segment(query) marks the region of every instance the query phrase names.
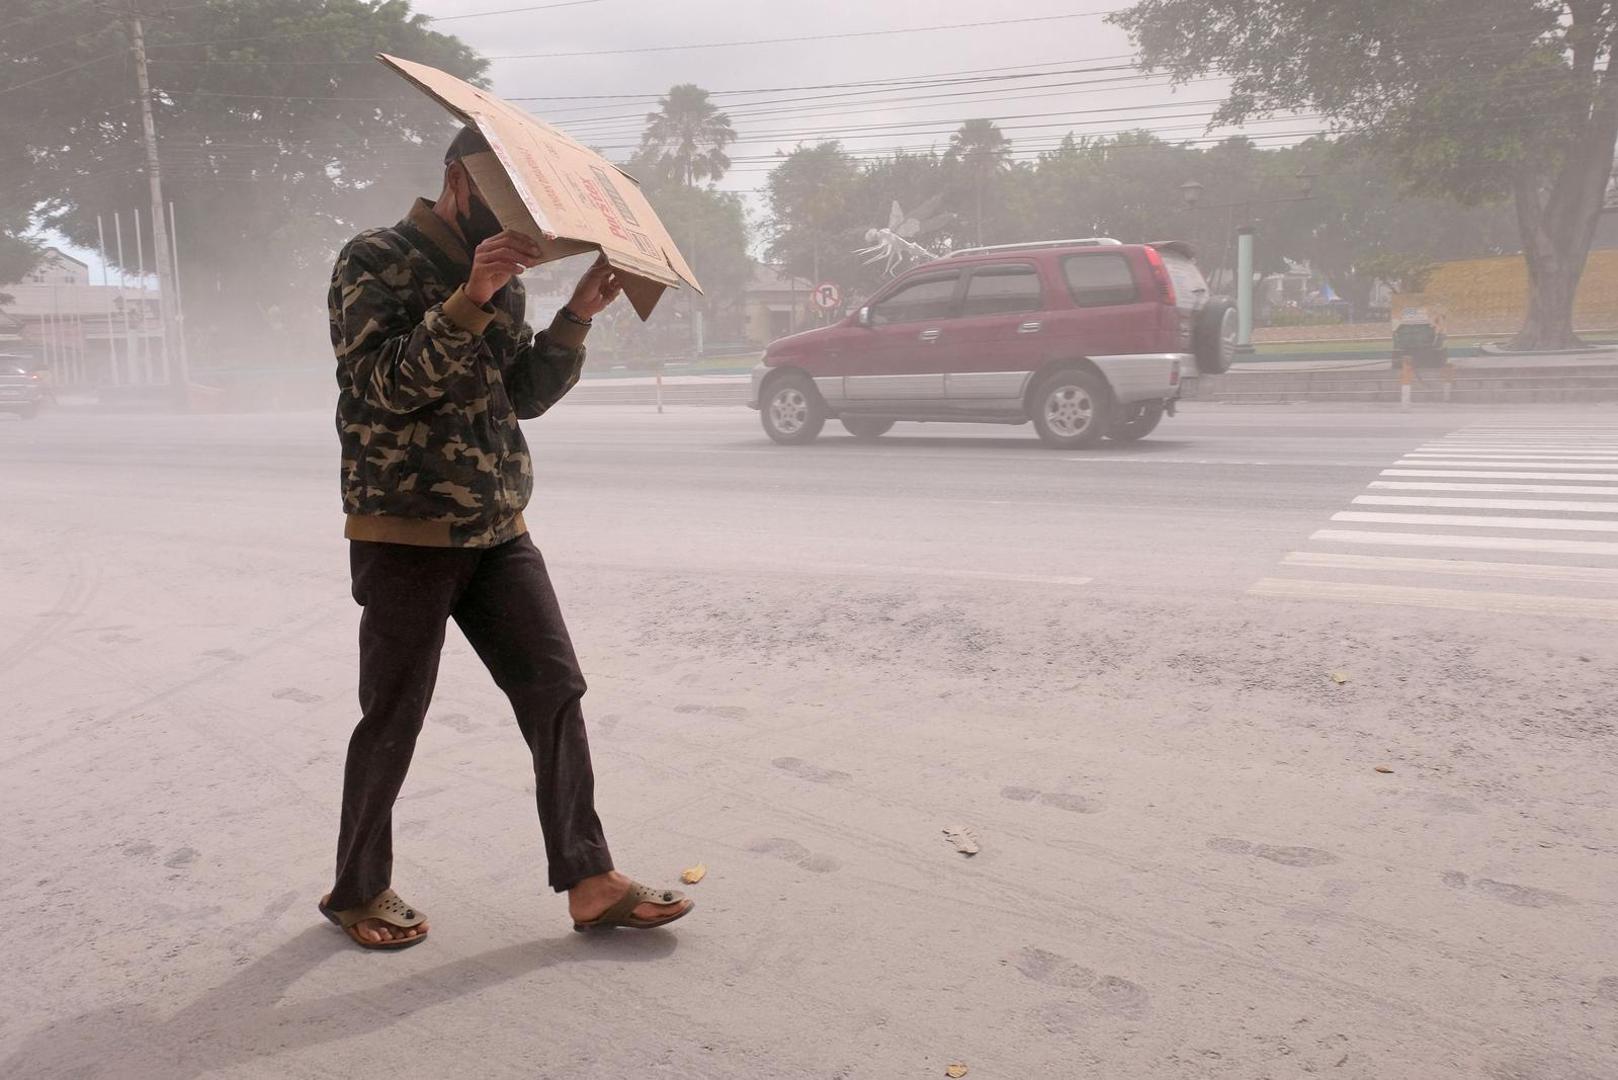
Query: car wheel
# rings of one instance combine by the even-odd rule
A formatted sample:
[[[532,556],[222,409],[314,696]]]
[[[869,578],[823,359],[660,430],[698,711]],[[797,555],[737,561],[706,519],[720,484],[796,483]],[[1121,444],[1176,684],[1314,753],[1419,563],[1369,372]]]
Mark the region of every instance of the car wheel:
[[[839,421],[854,439],[861,441],[875,441],[893,428],[895,421],[875,418],[859,417],[842,417]]]
[[[1208,303],[1196,316],[1193,337],[1193,349],[1198,369],[1202,374],[1222,374],[1229,370],[1235,358],[1240,330],[1240,319],[1236,308],[1229,301],[1215,300]]]
[[[819,394],[808,377],[797,373],[789,373],[774,380],[767,386],[761,411],[761,421],[766,434],[775,442],[785,445],[798,445],[810,442],[820,434],[826,420],[826,409]]]
[[[1043,381],[1033,395],[1032,419],[1039,436],[1051,446],[1070,449],[1093,445],[1106,433],[1110,394],[1103,379],[1085,370],[1072,369],[1056,373]]]
[[[1158,426],[1165,414],[1165,405],[1157,400],[1124,407],[1114,421],[1108,432],[1108,438],[1117,441],[1137,441],[1152,433]]]

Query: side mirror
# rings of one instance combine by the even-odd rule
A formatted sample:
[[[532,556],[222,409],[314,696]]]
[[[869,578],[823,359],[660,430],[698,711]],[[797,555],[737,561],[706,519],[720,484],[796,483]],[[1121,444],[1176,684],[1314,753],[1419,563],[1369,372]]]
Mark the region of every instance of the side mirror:
[[[863,306],[858,311],[855,319],[856,325],[865,328],[870,328],[873,324],[871,308],[868,306]]]

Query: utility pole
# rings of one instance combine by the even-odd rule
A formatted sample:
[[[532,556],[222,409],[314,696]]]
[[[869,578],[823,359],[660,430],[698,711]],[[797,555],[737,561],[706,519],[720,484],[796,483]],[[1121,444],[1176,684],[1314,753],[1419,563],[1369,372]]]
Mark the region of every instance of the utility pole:
[[[159,286],[159,306],[162,331],[162,347],[165,369],[169,376],[171,388],[183,397],[190,378],[181,350],[174,347],[175,320],[174,313],[175,283],[166,228],[162,227],[165,217],[159,161],[142,25],[138,14],[132,9],[127,13],[134,54],[151,202],[152,239]]]

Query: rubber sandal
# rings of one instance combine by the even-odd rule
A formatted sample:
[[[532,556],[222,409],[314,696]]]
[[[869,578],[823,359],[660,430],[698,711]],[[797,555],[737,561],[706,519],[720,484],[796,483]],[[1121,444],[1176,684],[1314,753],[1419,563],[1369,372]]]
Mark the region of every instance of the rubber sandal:
[[[684,893],[676,890],[655,890],[633,881],[625,895],[598,917],[587,922],[574,922],[574,931],[581,932],[618,927],[637,929],[650,929],[666,925],[683,917],[694,909],[695,903],[687,899]],[[632,914],[635,908],[645,902],[660,904],[684,903],[682,907],[673,914],[650,920],[637,918]]]
[[[426,921],[426,915],[406,904],[391,888],[371,900],[368,904],[340,911],[329,908],[330,893],[321,899],[319,906],[320,913],[339,928],[360,947],[373,950],[403,949],[418,944],[426,939],[431,931],[408,938],[402,938],[381,942],[367,941],[358,935],[357,924],[368,919],[375,919],[395,928],[406,929],[419,925]]]

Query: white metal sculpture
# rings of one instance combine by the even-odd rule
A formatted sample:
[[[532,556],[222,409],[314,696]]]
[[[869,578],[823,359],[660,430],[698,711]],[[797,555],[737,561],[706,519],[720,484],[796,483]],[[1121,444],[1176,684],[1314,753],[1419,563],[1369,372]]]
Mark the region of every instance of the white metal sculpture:
[[[935,213],[942,200],[942,195],[936,195],[924,203],[914,214],[906,215],[897,201],[893,202],[887,227],[868,229],[864,237],[870,246],[855,253],[864,257],[867,264],[882,262],[884,275],[892,276],[905,262],[932,260],[937,254],[916,242],[916,238],[934,231],[947,222],[951,215]]]

